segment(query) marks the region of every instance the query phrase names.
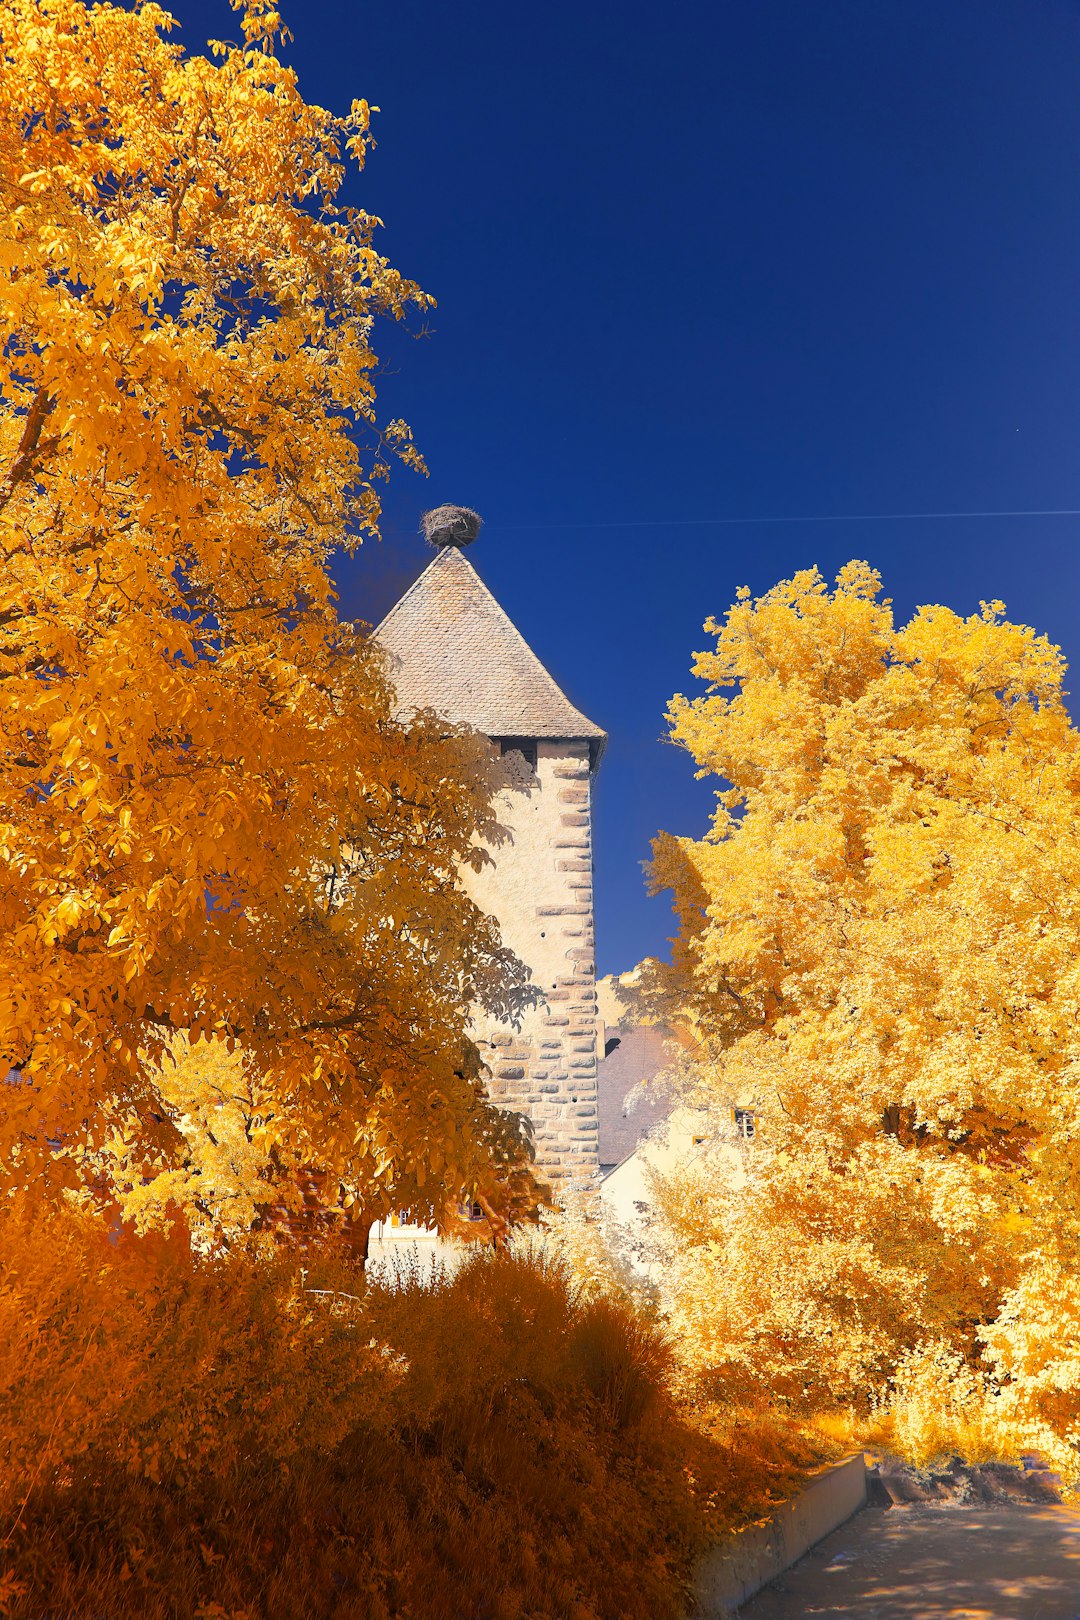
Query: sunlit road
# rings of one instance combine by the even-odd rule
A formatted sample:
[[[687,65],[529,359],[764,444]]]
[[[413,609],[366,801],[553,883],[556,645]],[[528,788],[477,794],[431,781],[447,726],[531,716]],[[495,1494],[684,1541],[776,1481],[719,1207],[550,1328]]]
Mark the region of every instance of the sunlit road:
[[[1080,1510],[1074,1507],[1021,1505],[946,1507],[917,1504],[865,1510],[831,1536],[791,1570],[739,1611],[740,1620],[800,1620],[811,1616],[850,1617],[862,1620],[1080,1620]]]

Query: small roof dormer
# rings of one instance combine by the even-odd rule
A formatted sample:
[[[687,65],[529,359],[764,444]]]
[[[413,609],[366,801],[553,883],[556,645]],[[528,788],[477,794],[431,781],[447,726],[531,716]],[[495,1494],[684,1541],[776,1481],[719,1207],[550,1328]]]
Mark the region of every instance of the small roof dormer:
[[[402,712],[430,708],[454,722],[467,723],[491,738],[588,740],[594,770],[606,743],[606,734],[573,706],[462,553],[461,540],[440,539],[438,554],[377,627],[376,638],[390,655],[391,673]]]

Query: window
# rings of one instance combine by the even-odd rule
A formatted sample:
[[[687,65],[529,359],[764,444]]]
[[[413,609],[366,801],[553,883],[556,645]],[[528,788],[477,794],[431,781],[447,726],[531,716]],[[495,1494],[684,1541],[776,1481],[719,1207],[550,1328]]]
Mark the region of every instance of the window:
[[[498,739],[501,754],[505,756],[513,751],[521,754],[529,770],[535,773],[537,766],[537,743],[535,739],[516,737],[506,737]]]
[[[733,1112],[736,1131],[739,1136],[746,1140],[753,1139],[755,1132],[755,1115],[753,1110],[745,1108],[736,1107]]]

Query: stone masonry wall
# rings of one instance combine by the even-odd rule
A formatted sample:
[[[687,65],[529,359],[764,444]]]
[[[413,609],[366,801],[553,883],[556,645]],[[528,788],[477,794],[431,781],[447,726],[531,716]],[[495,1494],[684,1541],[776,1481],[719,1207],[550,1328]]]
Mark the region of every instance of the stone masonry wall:
[[[590,804],[591,783],[587,742],[539,741],[536,776],[528,788],[500,794],[499,813],[513,840],[493,852],[494,864],[479,874],[464,873],[465,884],[481,908],[498,918],[506,944],[527,964],[544,1001],[525,1015],[520,1030],[486,1019],[476,1021],[475,1039],[490,1070],[489,1091],[498,1103],[527,1112],[534,1126],[538,1171],[552,1183],[571,1179],[592,1187],[598,1174],[597,1037]]]

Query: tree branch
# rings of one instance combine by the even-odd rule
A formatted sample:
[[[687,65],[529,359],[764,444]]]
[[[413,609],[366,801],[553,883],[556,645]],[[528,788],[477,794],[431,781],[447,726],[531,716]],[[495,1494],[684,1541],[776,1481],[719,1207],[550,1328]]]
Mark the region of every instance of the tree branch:
[[[43,426],[55,402],[44,388],[39,388],[31,405],[15,457],[7,476],[0,485],[0,510],[6,507],[18,485],[30,476],[38,453]],[[53,450],[58,442],[58,437],[46,442],[49,448]]]

